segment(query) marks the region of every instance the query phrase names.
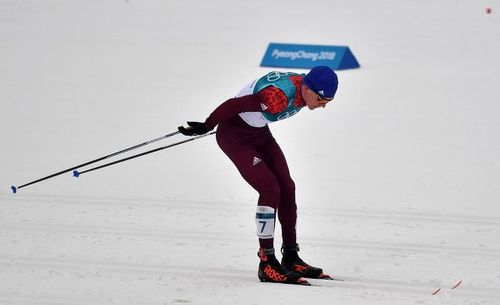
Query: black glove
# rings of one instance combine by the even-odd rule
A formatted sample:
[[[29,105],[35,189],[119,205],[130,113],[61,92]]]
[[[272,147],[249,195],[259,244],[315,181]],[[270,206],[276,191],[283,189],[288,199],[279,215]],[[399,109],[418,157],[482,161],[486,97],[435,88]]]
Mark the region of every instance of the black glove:
[[[188,136],[194,136],[206,134],[208,131],[207,127],[206,127],[205,123],[197,122],[188,122],[186,123],[190,126],[186,128],[183,126],[179,126],[178,129],[181,134]]]

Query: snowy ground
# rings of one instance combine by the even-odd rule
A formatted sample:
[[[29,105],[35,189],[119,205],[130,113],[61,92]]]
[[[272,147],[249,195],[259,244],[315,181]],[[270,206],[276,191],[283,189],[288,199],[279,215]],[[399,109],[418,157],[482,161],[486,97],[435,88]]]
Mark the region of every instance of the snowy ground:
[[[152,1],[68,1],[0,0],[0,187],[0,304],[305,304],[498,304],[500,296],[500,159],[500,105],[500,26],[498,1],[360,1]],[[305,287],[259,283],[257,277],[257,245],[254,224],[256,193],[245,184],[216,144],[213,136],[75,178],[68,174],[10,193],[10,184],[22,184],[60,170],[169,133],[186,120],[203,120],[216,105],[237,93],[242,86],[270,69],[258,67],[268,42],[349,45],[363,68],[339,72],[341,82],[336,102],[323,110],[303,111],[290,120],[272,124],[272,130],[286,154],[296,184],[299,209],[299,237],[303,258],[346,281],[314,282],[326,287]],[[492,7],[492,14],[485,14],[486,7]]]

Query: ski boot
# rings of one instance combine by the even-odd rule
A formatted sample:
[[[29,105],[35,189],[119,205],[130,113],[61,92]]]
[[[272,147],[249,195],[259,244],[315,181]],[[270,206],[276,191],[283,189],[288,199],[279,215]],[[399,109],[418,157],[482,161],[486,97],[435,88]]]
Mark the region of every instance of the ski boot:
[[[278,261],[275,256],[274,248],[268,249],[261,248],[258,253],[260,260],[258,271],[258,276],[261,282],[270,282],[292,284],[307,285],[311,285],[306,280],[302,279],[300,275],[292,271],[286,270]]]
[[[281,264],[286,269],[294,272],[305,278],[326,279],[333,279],[330,275],[324,274],[322,269],[315,267],[311,266],[303,261],[298,255],[298,251],[300,251],[298,244],[291,245],[283,245],[281,249],[283,256]]]

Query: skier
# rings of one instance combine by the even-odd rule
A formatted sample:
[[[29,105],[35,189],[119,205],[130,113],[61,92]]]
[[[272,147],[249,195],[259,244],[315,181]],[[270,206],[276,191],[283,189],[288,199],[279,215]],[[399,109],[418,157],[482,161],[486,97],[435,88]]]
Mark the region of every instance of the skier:
[[[315,66],[307,75],[288,72],[271,72],[244,87],[237,96],[226,101],[216,108],[204,122],[188,122],[188,127],[179,126],[178,130],[184,135],[195,136],[204,134],[218,126],[216,133],[216,140],[221,149],[232,161],[241,175],[259,194],[256,216],[257,234],[260,246],[258,254],[260,261],[257,275],[261,281],[300,284],[309,284],[304,278],[331,278],[319,268],[313,267],[303,261],[298,255],[299,247],[296,240],[296,230],[297,210],[295,196],[295,185],[290,175],[288,166],[283,153],[270,131],[267,124],[291,117],[306,106],[311,110],[325,107],[328,102],[332,101],[337,90],[338,80],[336,73],[327,66]],[[274,244],[274,235],[276,214],[281,225],[283,242],[281,250],[283,256],[280,264],[275,255]]]

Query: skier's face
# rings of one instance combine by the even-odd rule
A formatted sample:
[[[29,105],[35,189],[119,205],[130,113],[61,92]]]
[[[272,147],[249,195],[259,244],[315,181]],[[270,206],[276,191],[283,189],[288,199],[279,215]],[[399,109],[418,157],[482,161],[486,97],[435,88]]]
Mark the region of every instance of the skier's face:
[[[301,85],[302,96],[307,106],[310,110],[313,110],[319,108],[325,108],[327,103],[331,101],[323,99],[319,96],[319,95],[310,89],[304,84]]]

